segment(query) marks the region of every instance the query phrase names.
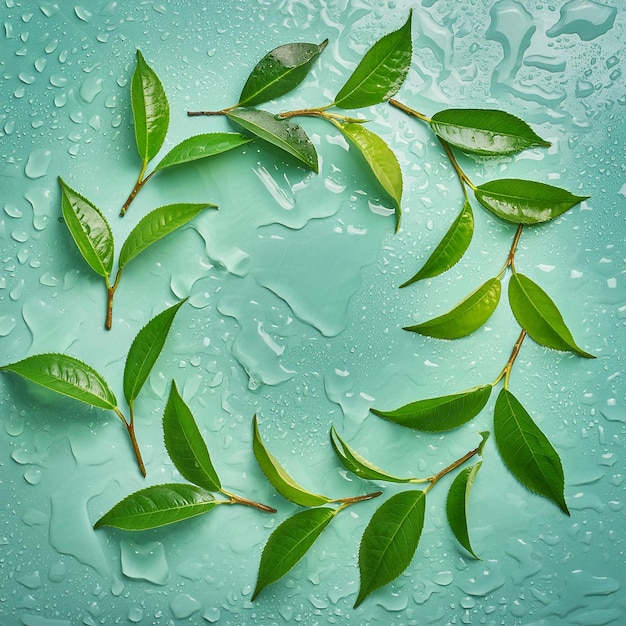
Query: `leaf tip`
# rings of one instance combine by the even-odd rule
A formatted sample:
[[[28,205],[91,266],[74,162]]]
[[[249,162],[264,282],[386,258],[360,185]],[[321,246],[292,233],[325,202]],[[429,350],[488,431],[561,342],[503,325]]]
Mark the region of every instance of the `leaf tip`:
[[[320,53],[326,48],[329,42],[329,40],[327,37],[318,47]]]

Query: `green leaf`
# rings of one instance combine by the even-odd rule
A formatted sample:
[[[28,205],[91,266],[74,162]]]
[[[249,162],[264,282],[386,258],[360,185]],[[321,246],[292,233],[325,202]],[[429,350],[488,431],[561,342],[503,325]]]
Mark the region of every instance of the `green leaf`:
[[[302,43],[290,43],[276,47],[263,57],[251,72],[244,86],[240,96],[238,106],[254,106],[282,96],[294,89],[304,80],[315,61],[328,44],[328,38],[320,44]]]
[[[134,258],[150,246],[175,230],[186,224],[204,210],[209,208],[216,209],[216,205],[208,204],[198,204],[182,203],[162,206],[145,215],[129,234],[121,249],[118,263],[120,268],[124,267]]]
[[[101,375],[88,365],[73,357],[66,355],[53,353],[30,356],[18,362],[0,367],[0,369],[13,372],[32,382],[36,383],[54,392],[102,409],[114,410],[117,406],[117,401],[113,392]]]
[[[346,443],[342,439],[337,433],[333,425],[330,432],[330,438],[333,449],[344,466],[350,471],[360,477],[369,480],[379,480],[398,483],[407,483],[411,481],[411,478],[401,478],[388,474],[365,458],[358,453]]]
[[[412,331],[424,335],[442,339],[456,339],[470,334],[482,326],[489,318],[497,307],[500,298],[501,288],[500,278],[496,277],[487,281],[458,304],[448,313],[423,323],[404,328],[408,331]]]
[[[128,496],[115,505],[94,524],[95,529],[106,526],[135,531],[152,529],[194,517],[213,509],[216,505],[213,495],[194,485],[182,484],[163,484],[145,488]]]
[[[372,517],[363,534],[359,551],[360,588],[354,607],[359,606],[369,594],[397,578],[409,565],[417,548],[424,524],[426,492],[422,490],[412,490],[395,494],[379,507]]]
[[[113,236],[109,224],[99,210],[88,200],[72,189],[59,177],[59,181],[62,192],[62,214],[65,222],[81,254],[92,269],[99,275],[108,279],[113,267],[114,247]]]
[[[473,556],[478,559],[471,545],[467,521],[467,510],[470,492],[477,473],[482,465],[482,460],[474,465],[463,469],[455,478],[449,489],[446,505],[447,518],[451,529],[458,542]]]
[[[474,189],[475,196],[482,206],[503,220],[519,224],[535,224],[544,222],[554,219],[587,198],[587,196],[576,196],[565,190],[540,182],[515,179],[500,179],[485,183]]]
[[[530,279],[524,275],[514,272],[510,280],[508,290],[509,301],[514,315],[520,325],[532,339],[541,345],[555,350],[572,352],[586,358],[595,358],[594,356],[578,347],[571,333],[567,327],[558,308],[545,291]]]
[[[474,219],[471,206],[466,199],[462,210],[449,229],[442,240],[430,256],[422,268],[411,278],[402,284],[401,288],[420,280],[434,277],[446,271],[455,265],[462,257],[466,251],[472,239],[474,228]]]
[[[403,426],[421,431],[434,432],[444,431],[456,428],[464,424],[479,414],[486,404],[491,394],[492,385],[484,385],[456,394],[420,400],[408,404],[392,411],[382,411],[375,409],[369,409],[373,414]]]
[[[296,482],[287,472],[279,462],[266,448],[259,433],[257,418],[255,414],[253,421],[253,451],[259,465],[270,482],[279,493],[287,499],[301,506],[314,507],[327,503],[331,500],[325,496],[309,492]]]
[[[166,95],[160,80],[154,71],[148,66],[139,50],[137,50],[137,64],[131,80],[131,100],[137,148],[140,156],[145,163],[154,158],[162,146],[169,126],[169,106]]]
[[[565,514],[570,515],[564,497],[564,474],[559,456],[546,437],[514,395],[506,389],[502,389],[497,399],[494,414],[494,435],[499,453],[506,466],[516,479],[529,490],[545,497],[557,504]]]
[[[387,100],[398,92],[406,77],[410,66],[412,54],[411,27],[411,11],[408,18],[400,29],[384,36],[369,49],[359,64],[335,98],[334,104],[338,107],[345,109],[351,109],[364,107],[376,104]]]
[[[189,137],[170,150],[158,164],[155,168],[154,172],[173,166],[220,154],[233,149],[250,142],[253,139],[237,133],[215,132]]]
[[[431,118],[430,126],[437,135],[448,143],[468,152],[481,155],[504,155],[513,154],[532,147],[549,147],[551,144],[538,136],[526,122],[511,114],[500,110],[474,109],[447,109],[437,113]]]
[[[227,113],[228,118],[252,134],[286,152],[297,159],[309,169],[318,174],[318,157],[314,146],[302,127],[288,119],[282,119],[275,115],[266,111],[251,109],[236,109]]]
[[[334,517],[336,510],[324,507],[304,510],[288,518],[275,529],[270,536],[263,550],[260,563],[256,586],[251,601],[255,599],[264,588],[278,580],[293,568],[302,558]]]
[[[365,159],[374,175],[380,184],[393,201],[396,215],[396,231],[400,228],[402,191],[403,185],[402,172],[396,156],[386,143],[377,135],[369,130],[359,123],[335,123],[343,135],[358,149]]]
[[[123,381],[125,398],[129,405],[134,402],[150,373],[162,349],[174,318],[178,310],[186,301],[185,299],[160,313],[147,323],[138,333],[132,343],[126,358]]]
[[[175,466],[184,478],[208,491],[221,491],[221,482],[214,468],[206,445],[201,435],[191,411],[178,392],[175,381],[172,381],[169,397],[165,408],[163,420],[164,440],[168,454]]]

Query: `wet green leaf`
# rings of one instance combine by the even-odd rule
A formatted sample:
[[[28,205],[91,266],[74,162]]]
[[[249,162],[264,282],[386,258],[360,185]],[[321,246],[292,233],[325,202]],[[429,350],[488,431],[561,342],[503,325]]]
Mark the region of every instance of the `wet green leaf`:
[[[586,196],[576,196],[565,190],[541,182],[515,179],[499,179],[479,185],[474,191],[477,201],[495,215],[504,220],[519,224],[533,224],[545,222],[554,219],[587,198]]]
[[[94,524],[95,529],[106,526],[135,531],[152,529],[194,517],[213,509],[216,505],[213,495],[194,485],[182,484],[163,484],[149,487],[138,491],[128,496],[115,505]]]
[[[475,464],[475,465],[465,468],[456,476],[449,489],[446,505],[447,518],[451,529],[458,542],[475,558],[479,558],[475,553],[472,547],[469,535],[467,520],[467,510],[470,492],[477,473],[482,465],[482,460]]]
[[[398,92],[406,77],[410,66],[412,54],[411,11],[407,20],[401,28],[384,36],[370,48],[335,98],[334,104],[338,107],[345,109],[351,109],[364,107],[376,104],[387,100]]]
[[[172,381],[170,392],[164,413],[163,422],[164,440],[169,457],[183,477],[198,486],[209,491],[220,491],[221,483],[212,463],[208,449],[201,435],[191,411],[179,394],[175,381]]]
[[[399,493],[391,497],[379,507],[372,517],[363,534],[359,551],[360,589],[354,607],[359,606],[369,594],[397,578],[409,565],[416,551],[423,527],[425,515],[426,492],[422,490],[412,490]]]
[[[572,352],[586,358],[595,358],[594,356],[578,347],[559,310],[546,292],[529,278],[522,274],[515,272],[510,279],[508,291],[509,300],[514,316],[520,325],[532,339],[541,345],[555,350]]]
[[[484,385],[456,394],[420,400],[409,404],[392,411],[382,411],[375,409],[370,409],[373,414],[406,427],[422,431],[433,432],[445,431],[459,427],[474,418],[485,406],[489,398],[492,389],[492,385]]]
[[[554,502],[564,513],[569,514],[564,495],[564,474],[559,456],[547,438],[513,394],[506,389],[502,389],[497,399],[494,412],[494,435],[499,453],[506,466],[516,479],[529,490],[545,497]]]
[[[456,339],[470,334],[482,326],[489,318],[497,307],[500,298],[501,290],[500,280],[496,277],[487,281],[458,304],[448,313],[423,323],[416,325],[405,327],[405,330],[416,332],[423,335],[444,339]]]
[[[238,106],[254,106],[281,97],[295,88],[305,79],[315,61],[328,44],[328,38],[320,44],[302,43],[291,43],[279,46],[275,48],[262,58],[252,71],[247,80],[240,95]]]
[[[482,155],[504,155],[513,154],[532,147],[548,147],[552,145],[537,135],[527,123],[512,114],[499,110],[477,109],[447,109],[433,115],[430,125],[434,132],[445,141],[467,152]]]
[[[101,375],[88,365],[73,357],[63,354],[49,353],[30,356],[18,362],[0,367],[0,370],[10,371],[19,375],[28,380],[57,393],[99,408],[112,410],[117,407],[117,401],[113,392]]]
[[[255,136],[275,146],[294,157],[312,171],[318,173],[318,157],[314,146],[302,127],[288,119],[282,119],[275,115],[266,111],[251,109],[236,109],[227,113],[228,118]]]
[[[434,277],[446,271],[455,265],[462,257],[466,251],[472,239],[474,228],[474,219],[471,206],[466,199],[462,210],[449,229],[442,240],[430,256],[422,268],[411,278],[402,284],[401,288],[420,280]]]
[[[304,510],[290,517],[280,524],[271,534],[263,550],[260,563],[256,586],[251,600],[255,599],[264,588],[278,580],[293,568],[302,558],[334,517],[336,510],[324,507]]]
[[[59,178],[62,194],[62,214],[65,222],[81,254],[92,269],[99,275],[108,279],[113,267],[114,247],[113,236],[109,224],[99,210],[88,200],[69,187],[63,180]]]
[[[262,441],[258,427],[258,422],[255,414],[253,422],[253,451],[259,465],[270,482],[279,493],[287,499],[301,506],[307,506],[314,507],[327,503],[331,500],[325,496],[307,491],[293,479],[279,462],[267,449]]]

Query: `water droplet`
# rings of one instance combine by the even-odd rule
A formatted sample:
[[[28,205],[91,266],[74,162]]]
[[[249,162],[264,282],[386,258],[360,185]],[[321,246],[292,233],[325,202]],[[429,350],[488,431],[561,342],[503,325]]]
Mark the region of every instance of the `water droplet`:
[[[144,613],[142,609],[138,607],[133,607],[128,611],[127,616],[128,620],[133,623],[137,623],[141,621],[144,617]]]
[[[144,580],[159,585],[165,585],[169,578],[170,574],[165,555],[163,544],[159,542],[149,542],[145,544],[138,544],[130,540],[123,539],[120,546],[121,552],[121,560],[122,572],[126,577],[139,580]]]
[[[7,315],[2,315],[0,318],[0,337],[5,337],[9,335],[14,329],[16,325],[16,320],[14,317]]]
[[[67,573],[67,566],[64,561],[58,560],[50,565],[48,572],[48,578],[51,582],[56,583],[62,582],[65,578]]]
[[[179,593],[171,600],[169,605],[173,615],[177,619],[184,619],[189,617],[199,610],[201,606],[200,602],[189,594]]]
[[[613,27],[617,11],[617,7],[611,7],[589,0],[571,0],[561,7],[559,21],[545,33],[550,37],[557,37],[563,34],[576,34],[583,40],[587,41],[592,40],[604,34]]]
[[[76,15],[81,21],[85,22],[89,22],[94,15],[86,8],[78,5],[74,7],[74,11]]]
[[[52,152],[48,149],[39,148],[32,151],[29,156],[25,168],[25,175],[32,179],[36,179],[45,176],[47,173],[52,160]]]
[[[41,481],[42,475],[41,469],[37,468],[31,468],[24,473],[24,478],[29,484],[33,485],[37,485]]]
[[[216,607],[210,607],[205,610],[202,614],[203,619],[210,623],[216,623],[219,621],[221,614],[220,610]]]
[[[89,76],[82,84],[79,91],[80,97],[87,103],[93,102],[95,98],[103,89],[103,79],[95,76]]]

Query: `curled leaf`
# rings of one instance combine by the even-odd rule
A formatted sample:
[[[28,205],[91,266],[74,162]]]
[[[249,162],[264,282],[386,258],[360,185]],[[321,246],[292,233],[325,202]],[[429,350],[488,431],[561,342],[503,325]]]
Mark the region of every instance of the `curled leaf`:
[[[467,510],[470,492],[477,473],[482,465],[482,460],[474,465],[463,469],[455,478],[450,487],[446,503],[446,511],[448,522],[453,533],[458,542],[475,558],[479,558],[475,553],[472,547],[469,535],[467,519]]]

